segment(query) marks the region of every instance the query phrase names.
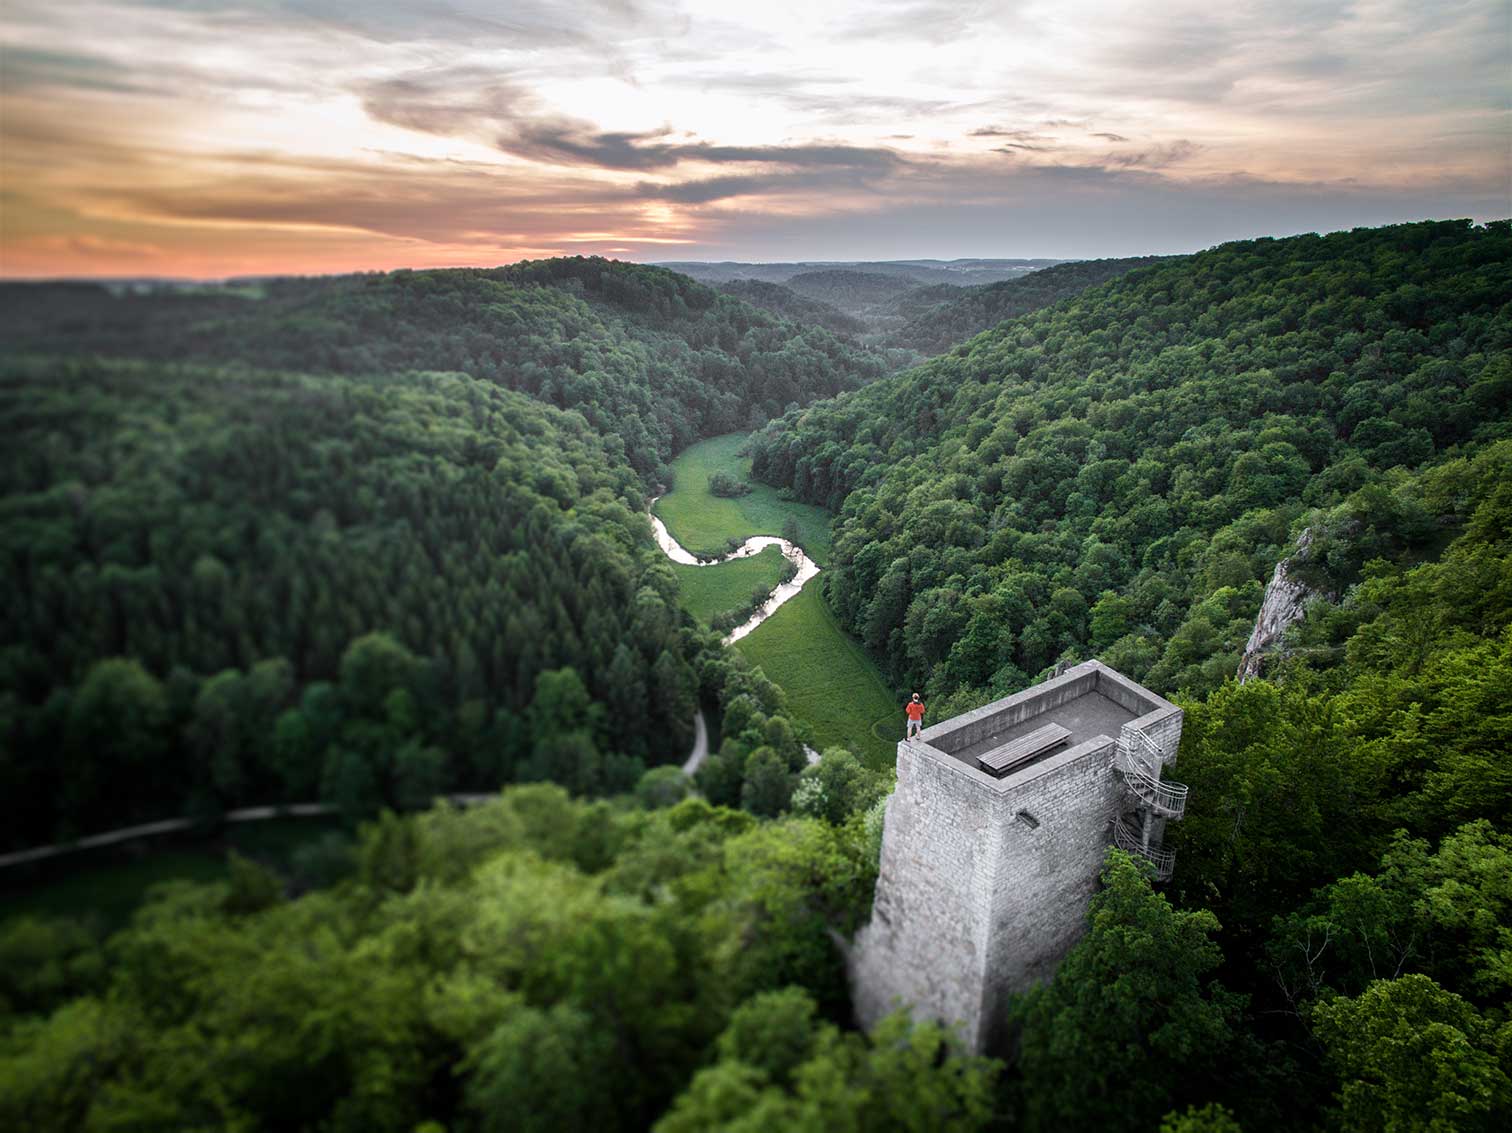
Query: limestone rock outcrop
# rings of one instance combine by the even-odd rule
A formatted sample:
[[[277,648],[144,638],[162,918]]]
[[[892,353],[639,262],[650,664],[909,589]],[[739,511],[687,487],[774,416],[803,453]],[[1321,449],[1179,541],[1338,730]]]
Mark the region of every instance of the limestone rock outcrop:
[[[1266,656],[1274,653],[1286,631],[1305,616],[1306,608],[1314,599],[1323,595],[1291,575],[1291,568],[1297,563],[1305,560],[1312,544],[1312,532],[1310,528],[1303,531],[1292,554],[1278,562],[1271,580],[1266,586],[1261,608],[1241,659],[1237,675],[1241,682],[1261,674]]]

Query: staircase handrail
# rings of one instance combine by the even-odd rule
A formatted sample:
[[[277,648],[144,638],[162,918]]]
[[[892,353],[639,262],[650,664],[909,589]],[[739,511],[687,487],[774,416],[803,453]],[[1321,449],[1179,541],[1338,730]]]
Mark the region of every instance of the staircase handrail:
[[[1167,880],[1173,875],[1174,869],[1175,851],[1146,848],[1143,844],[1139,834],[1130,828],[1120,816],[1114,819],[1113,833],[1115,845],[1121,850],[1149,861],[1155,869],[1156,880]]]
[[[1147,773],[1142,767],[1134,763],[1125,773],[1126,782],[1137,796],[1167,818],[1178,819],[1183,817],[1189,789],[1187,785],[1172,781],[1157,779]]]

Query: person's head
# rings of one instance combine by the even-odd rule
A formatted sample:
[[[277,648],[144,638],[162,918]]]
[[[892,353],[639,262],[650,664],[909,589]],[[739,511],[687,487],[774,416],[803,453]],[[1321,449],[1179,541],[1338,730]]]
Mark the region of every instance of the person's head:
[[[916,692],[912,694],[912,701],[917,702],[920,700],[920,695]]]

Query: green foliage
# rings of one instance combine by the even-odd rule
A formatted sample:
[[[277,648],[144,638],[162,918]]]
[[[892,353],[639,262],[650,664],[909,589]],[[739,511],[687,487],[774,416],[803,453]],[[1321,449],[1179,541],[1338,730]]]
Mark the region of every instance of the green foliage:
[[[792,797],[794,813],[824,819],[837,825],[854,814],[867,810],[887,791],[883,775],[866,769],[849,751],[842,748],[830,748],[821,754],[820,760],[802,771]]]
[[[1373,858],[1384,835],[1369,809],[1381,789],[1381,770],[1341,726],[1332,697],[1312,691],[1301,680],[1278,686],[1259,680],[1223,686],[1204,702],[1187,704],[1179,769],[1190,790],[1188,811],[1180,824],[1172,824],[1166,834],[1181,863],[1174,887],[1185,904],[1212,907],[1233,933],[1242,936],[1264,932],[1273,917],[1291,908],[1296,896]]]
[[[761,746],[749,754],[745,761],[741,794],[741,806],[757,816],[774,817],[787,809],[794,785],[794,779],[781,755],[769,746]]]
[[[65,1001],[91,991],[101,985],[105,974],[104,959],[95,933],[83,922],[67,918],[20,916],[0,922],[0,1017],[45,1012]]]
[[[550,1133],[566,1129],[614,1130],[623,1127],[616,1102],[601,1068],[613,1055],[613,1036],[597,1027],[592,1017],[580,1009],[561,1004],[543,1010],[522,1003],[509,1012],[479,1045],[466,1093],[467,1107],[477,1115],[477,1127],[490,1133],[512,1133],[517,1130]]]
[[[636,786],[636,796],[641,805],[649,809],[657,809],[673,805],[687,797],[691,788],[691,783],[680,767],[662,766],[646,771]]]
[[[707,486],[710,493],[717,497],[726,498],[735,498],[748,494],[752,491],[752,486],[748,482],[738,479],[724,469],[719,469],[709,476]]]
[[[265,867],[232,851],[228,856],[228,891],[223,907],[229,915],[243,915],[271,907],[283,898],[283,886],[277,875]]]
[[[1011,1019],[1021,1029],[1018,1038],[1024,1127],[1030,1130],[1072,1128],[1142,1129],[1151,1127],[1164,1113],[1186,1099],[1207,1096],[1230,1072],[1243,1040],[1238,1032],[1243,1001],[1209,978],[1222,956],[1212,936],[1220,927],[1211,912],[1175,910],[1163,896],[1153,893],[1139,865],[1119,851],[1110,849],[1100,891],[1092,898],[1087,935],[1072,951],[1049,983],[1034,989],[1014,1006]]]
[[[985,1128],[992,1115],[992,1082],[1000,1065],[990,1060],[958,1054],[944,1029],[935,1024],[913,1024],[901,1013],[883,1021],[869,1040],[855,1034],[843,1034],[831,1024],[813,1022],[813,1003],[795,988],[753,999],[736,1013],[719,1043],[721,1061],[699,1073],[656,1127],[657,1133],[691,1133],[714,1128],[748,1133],[776,1129],[823,1133],[837,1129],[964,1133]]]
[[[751,455],[754,477],[839,512],[827,593],[842,626],[882,660],[890,683],[939,695],[966,686],[1002,696],[1064,656],[1099,650],[1160,691],[1207,693],[1234,671],[1270,569],[1291,549],[1294,524],[1364,491],[1326,541],[1330,572],[1346,587],[1357,565],[1338,543],[1355,539],[1402,567],[1430,552],[1437,533],[1410,508],[1374,506],[1411,472],[1508,435],[1507,367],[1506,294],[1512,291],[1512,227],[1452,221],[1232,244],[1142,268],[1047,309],[1004,323],[943,357],[835,400],[796,410],[756,435]],[[1090,622],[1056,597],[1069,588],[1090,611],[1109,590],[1130,604]],[[1451,499],[1438,512],[1452,522]]]
[[[1200,1107],[1192,1106],[1180,1113],[1173,1111],[1164,1117],[1159,1128],[1159,1133],[1242,1133],[1242,1128],[1232,1112],[1221,1104],[1211,1103]]]
[[[718,1049],[722,1060],[740,1062],[760,1072],[772,1083],[781,1086],[790,1084],[795,1069],[806,1060],[812,1049],[816,1006],[812,998],[800,987],[788,987],[754,996],[733,1012],[728,1025],[718,1041]]]
[[[1050,266],[1015,279],[968,288],[941,287],[921,289],[905,297],[910,306],[922,306],[901,326],[890,330],[882,340],[885,345],[906,348],[925,356],[940,354],[1007,319],[1015,318],[1051,305],[1135,269],[1162,262],[1158,256],[1071,262]],[[925,306],[918,301],[926,295],[936,301]]]
[[[660,475],[671,455],[703,437],[758,425],[791,405],[859,386],[884,372],[880,357],[817,326],[797,325],[663,269],[596,258],[575,257],[521,263],[496,269],[454,269],[269,281],[259,303],[208,293],[189,296],[164,293],[112,295],[102,288],[11,287],[0,307],[0,338],[13,350],[232,363],[264,369],[353,375],[413,371],[456,371],[563,409],[576,410],[648,480]],[[571,485],[544,468],[537,482],[544,496]]]
[[[427,1120],[449,1127],[647,1129],[686,1086],[729,1024],[723,1050],[795,1079],[815,1051],[817,1005],[838,1013],[844,1001],[843,964],[831,932],[850,933],[869,906],[871,878],[847,833],[814,821],[764,824],[693,798],[653,812],[574,800],[558,785],[514,787],[489,804],[383,817],[364,832],[357,878],[332,890],[270,902],[244,862],[229,885],[165,885],[103,949],[75,924],[14,920],[0,929],[0,1123],[7,1128],[319,1128],[409,1131]],[[904,1104],[881,1096],[901,1052],[880,1048],[845,1072],[865,1077],[883,1109]],[[934,1062],[938,1045],[922,1052],[913,1073],[950,1079],[955,1071]]]
[[[1348,1131],[1415,1129],[1439,1133],[1502,1129],[1512,1109],[1512,1082],[1506,1069],[1512,1056],[1512,1023],[1496,1024],[1477,1013],[1468,1003],[1420,973],[1372,983],[1360,996],[1319,1003],[1312,1013],[1316,1031],[1341,1079],[1339,1126]]]
[[[1425,842],[1399,834],[1374,875],[1357,872],[1321,888],[1305,908],[1277,920],[1267,952],[1288,999],[1294,1003],[1362,993],[1373,981],[1392,978],[1404,972],[1423,972],[1446,985],[1461,988],[1470,999],[1489,1004],[1504,1002],[1512,992],[1512,836],[1497,834],[1484,819],[1445,838],[1436,853]]]
[[[616,446],[565,414],[468,377],[427,375],[366,380],[128,364],[0,361],[0,402],[15,425],[0,466],[7,585],[0,596],[0,678],[7,757],[0,765],[7,844],[22,845],[195,811],[323,796],[355,816],[387,805],[424,806],[437,791],[490,788],[521,775],[560,778],[582,791],[630,789],[646,763],[682,757],[690,740],[694,676],[687,659],[708,646],[681,637],[672,580],[638,513],[644,501]],[[597,718],[576,729],[522,730],[542,673],[572,669],[591,698],[603,702],[618,688],[616,660],[647,683],[634,713],[616,720],[612,741]]]
[[[822,326],[838,335],[858,335],[866,330],[866,323],[821,300],[800,294],[780,284],[754,279],[737,279],[715,285],[718,291],[736,297],[753,306],[794,321]]]

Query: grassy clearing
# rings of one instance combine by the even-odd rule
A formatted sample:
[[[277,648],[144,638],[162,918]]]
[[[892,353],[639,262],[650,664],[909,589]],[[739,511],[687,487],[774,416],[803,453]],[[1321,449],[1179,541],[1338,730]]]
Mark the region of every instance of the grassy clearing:
[[[720,614],[742,608],[749,603],[754,590],[758,587],[768,593],[780,580],[785,561],[778,547],[767,547],[755,556],[718,565],[701,567],[673,564],[672,568],[678,577],[683,606],[702,623],[709,624]]]
[[[880,673],[859,644],[846,636],[824,603],[816,579],[735,647],[784,690],[793,713],[813,726],[820,750],[830,746],[846,746],[873,768],[890,770],[895,764],[896,744],[903,734],[902,702],[886,685]]]
[[[215,882],[227,879],[227,850],[233,850],[284,871],[297,848],[341,827],[335,819],[289,819],[243,824],[231,827],[215,840],[195,844],[143,842],[131,848],[82,854],[76,861],[51,864],[49,875],[30,886],[0,893],[0,921],[22,915],[77,917],[95,915],[110,929],[123,926],[154,884],[172,880]],[[128,853],[139,853],[140,857],[123,858]]]
[[[781,536],[784,522],[791,515],[799,525],[799,544],[820,567],[828,564],[831,547],[828,511],[811,505],[779,499],[774,488],[753,482],[753,491],[739,498],[719,498],[708,491],[709,476],[722,469],[742,480],[749,480],[750,462],[737,454],[749,434],[737,433],[714,438],[689,447],[673,461],[674,487],[655,505],[655,511],[681,545],[695,554],[717,555],[726,552],[728,538],[742,539],[754,535]]]

